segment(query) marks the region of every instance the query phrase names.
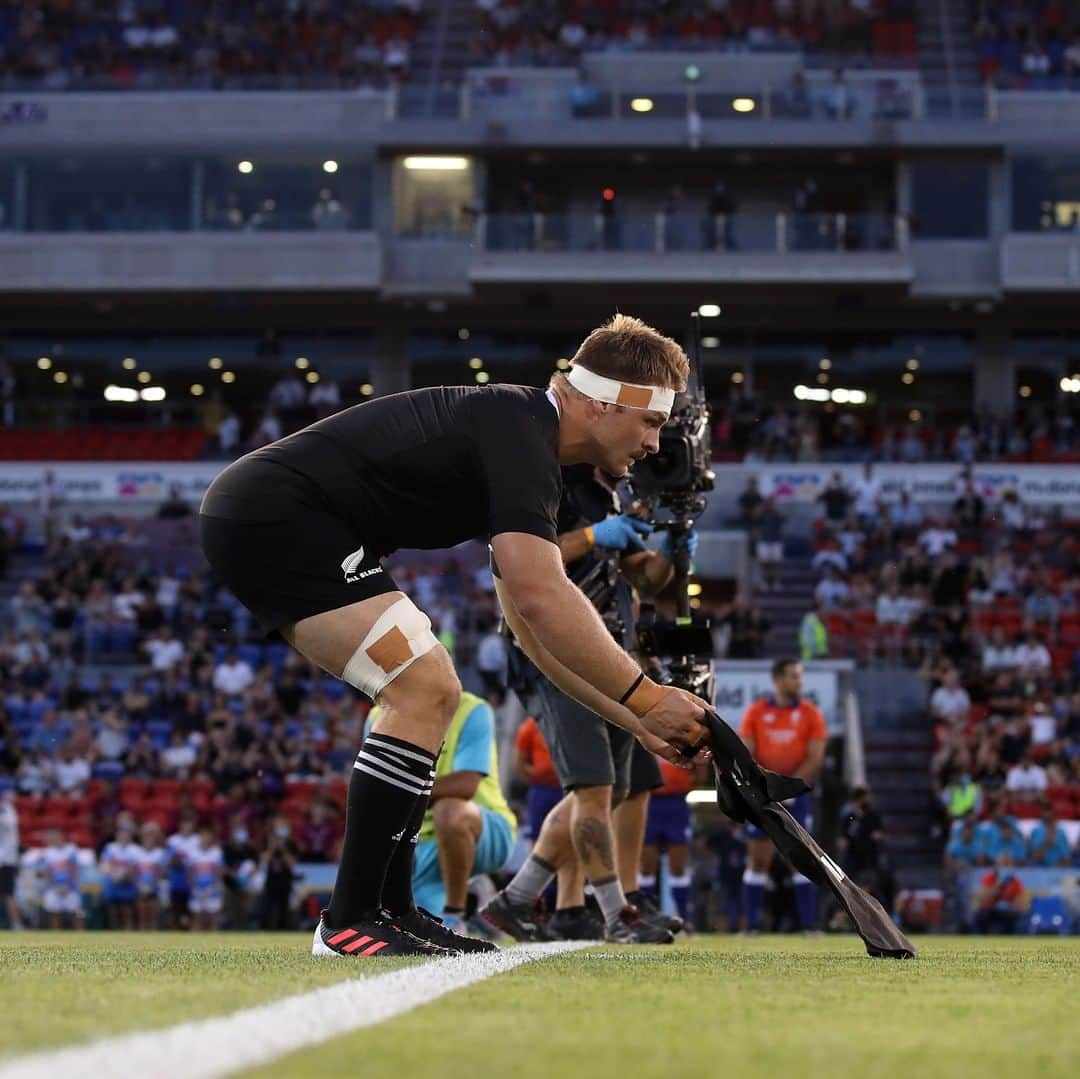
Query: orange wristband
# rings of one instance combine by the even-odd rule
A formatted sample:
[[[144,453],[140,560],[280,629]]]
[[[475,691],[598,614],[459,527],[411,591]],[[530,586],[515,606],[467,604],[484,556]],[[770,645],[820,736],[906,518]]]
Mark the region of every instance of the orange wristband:
[[[590,549],[595,548],[595,540],[593,527],[590,524],[583,529],[584,534]]]
[[[640,718],[657,704],[663,695],[663,688],[648,678],[643,678],[623,703],[636,716]]]

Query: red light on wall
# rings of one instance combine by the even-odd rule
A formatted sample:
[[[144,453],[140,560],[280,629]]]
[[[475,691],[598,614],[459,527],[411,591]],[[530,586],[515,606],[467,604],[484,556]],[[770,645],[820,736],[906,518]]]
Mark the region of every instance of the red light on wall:
[[[602,192],[602,197],[604,201],[614,201],[616,194],[615,190],[610,187],[605,187]]]

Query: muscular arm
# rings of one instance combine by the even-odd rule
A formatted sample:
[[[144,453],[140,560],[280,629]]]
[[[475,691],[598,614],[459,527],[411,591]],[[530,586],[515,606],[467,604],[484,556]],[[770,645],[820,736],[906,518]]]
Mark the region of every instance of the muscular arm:
[[[599,691],[595,687],[558,660],[543,646],[519,612],[504,580],[495,578],[496,590],[506,621],[522,649],[548,679],[564,692],[608,721],[637,735],[641,734],[641,723],[630,711]]]
[[[593,545],[586,534],[586,529],[583,528],[560,534],[557,540],[563,564],[567,565],[582,557],[592,549]]]
[[[483,777],[481,773],[473,771],[459,771],[435,778],[431,795],[431,803],[435,802],[442,798],[451,797],[469,801],[474,797],[480,782]]]
[[[577,587],[566,576],[557,546],[538,537],[522,533],[502,533],[492,538],[492,546],[501,579],[498,591],[507,619],[526,652],[547,675],[544,665],[530,652],[529,643],[510,619],[510,607],[518,616],[521,624],[528,627],[528,638],[583,684],[573,692],[565,688],[558,679],[549,674],[554,682],[588,707],[600,711],[578,693],[588,689],[590,697],[607,698],[610,705],[624,694],[640,673],[639,667],[613,640],[596,611]],[[617,724],[635,730],[633,726],[612,718]]]
[[[806,755],[803,762],[795,772],[794,775],[812,785],[823,764],[825,748],[825,739],[813,739],[808,743]]]

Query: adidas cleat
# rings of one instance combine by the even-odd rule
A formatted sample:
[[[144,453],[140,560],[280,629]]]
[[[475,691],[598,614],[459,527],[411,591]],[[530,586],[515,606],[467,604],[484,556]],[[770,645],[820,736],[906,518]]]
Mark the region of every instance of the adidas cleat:
[[[650,921],[668,930],[673,934],[677,934],[686,928],[684,920],[679,916],[662,912],[654,896],[641,890],[627,893],[627,901],[637,908],[640,914]]]
[[[674,942],[674,936],[669,930],[657,924],[641,914],[635,907],[629,905],[624,907],[615,923],[605,929],[605,941],[613,943],[638,944],[670,944]]]
[[[394,924],[419,939],[443,948],[465,954],[495,952],[500,950],[493,942],[459,934],[434,915],[422,908],[416,908],[402,914],[387,914]]]
[[[400,927],[387,916],[380,914],[367,917],[348,927],[337,929],[327,926],[324,911],[313,935],[312,956],[329,957],[413,956],[444,957],[459,955],[460,951],[442,947],[420,938]]]
[[[557,939],[547,926],[537,920],[535,910],[532,906],[511,902],[504,891],[499,891],[486,906],[481,909],[480,914],[487,922],[519,942],[539,942]]]

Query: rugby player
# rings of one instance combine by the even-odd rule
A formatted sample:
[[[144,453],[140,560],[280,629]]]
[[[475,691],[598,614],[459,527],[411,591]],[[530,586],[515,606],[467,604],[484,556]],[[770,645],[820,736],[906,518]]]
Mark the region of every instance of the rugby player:
[[[780,658],[772,666],[773,695],[751,703],[745,712],[740,728],[740,735],[757,762],[773,772],[799,777],[812,786],[823,764],[827,734],[826,723],[820,710],[810,701],[803,698],[803,665],[795,658]],[[764,832],[748,821],[746,826],[747,844],[747,866],[743,876],[742,898],[747,931],[758,930],[773,853],[773,845]],[[801,873],[793,873],[792,880],[800,925],[804,931],[813,930],[816,918],[816,886]],[[808,831],[812,831],[812,793],[808,792],[784,803],[795,819]]]
[[[565,374],[557,374],[547,389],[516,386],[440,387],[392,395],[344,410],[240,459],[218,475],[204,497],[200,515],[202,544],[215,574],[269,631],[276,630],[304,656],[381,704],[380,730],[364,743],[351,774],[341,858],[330,904],[316,931],[313,952],[340,955],[432,955],[485,947],[455,933],[411,903],[413,848],[428,803],[435,761],[462,691],[451,660],[431,630],[430,621],[396,585],[380,560],[400,547],[441,549],[480,535],[489,539],[498,574],[495,586],[507,620],[527,654],[560,689],[672,760],[705,738],[702,704],[689,693],[653,682],[614,640],[582,592],[567,579],[556,540],[562,465],[590,464],[616,477],[625,474],[633,462],[659,449],[659,433],[690,370],[682,348],[639,320],[621,314],[586,337]],[[383,891],[388,885],[398,901],[387,911]]]

